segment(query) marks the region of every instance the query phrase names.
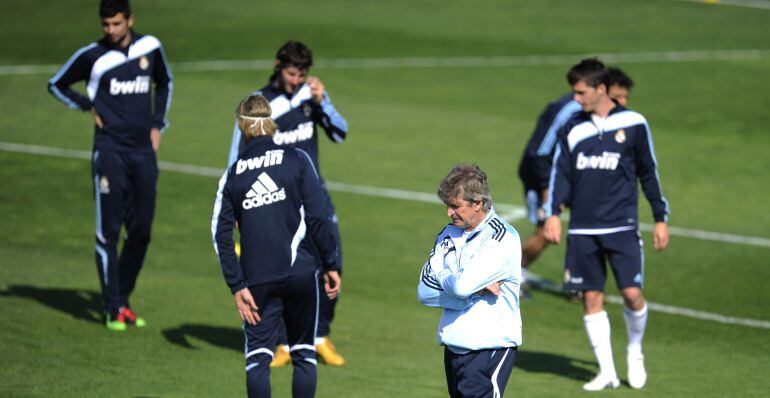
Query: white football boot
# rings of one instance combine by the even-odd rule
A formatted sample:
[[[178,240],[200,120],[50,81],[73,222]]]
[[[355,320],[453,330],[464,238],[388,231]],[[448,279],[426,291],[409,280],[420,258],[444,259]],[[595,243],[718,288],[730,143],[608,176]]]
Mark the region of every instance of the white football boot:
[[[614,389],[618,388],[620,384],[620,380],[615,376],[606,376],[600,372],[594,379],[587,383],[583,385],[583,389],[587,391],[599,391],[608,388]]]
[[[637,353],[630,353],[627,355],[628,371],[628,383],[632,388],[637,389],[644,387],[647,379],[647,375],[644,363],[644,356],[639,352]]]

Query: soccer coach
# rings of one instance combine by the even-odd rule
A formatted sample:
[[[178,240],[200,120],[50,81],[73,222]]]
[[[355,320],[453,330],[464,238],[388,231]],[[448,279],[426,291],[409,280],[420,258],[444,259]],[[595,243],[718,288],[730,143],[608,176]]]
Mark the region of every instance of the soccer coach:
[[[270,365],[281,319],[285,322],[293,367],[292,397],[298,398],[314,396],[317,379],[315,337],[318,320],[319,288],[315,253],[310,246],[310,240],[317,249],[323,264],[326,296],[332,299],[337,296],[341,284],[336,263],[337,247],[327,203],[319,177],[308,154],[301,149],[281,147],[272,142],[276,129],[268,102],[262,95],[254,94],[241,101],[237,109],[239,126],[245,140],[238,159],[221,178],[215,201],[211,227],[217,253],[226,282],[234,296],[244,329],[248,397],[270,397]],[[236,222],[240,229],[241,251],[240,262],[236,257],[233,239],[233,230]]]
[[[458,165],[453,168],[440,184],[437,195],[446,205],[451,222],[438,235],[428,260],[422,269],[417,293],[419,302],[427,306],[443,308],[443,312],[438,329],[438,342],[445,346],[444,358],[449,397],[502,397],[513,366],[516,353],[522,341],[519,295],[521,275],[521,247],[518,232],[495,213],[488,187],[486,174],[476,165]]]

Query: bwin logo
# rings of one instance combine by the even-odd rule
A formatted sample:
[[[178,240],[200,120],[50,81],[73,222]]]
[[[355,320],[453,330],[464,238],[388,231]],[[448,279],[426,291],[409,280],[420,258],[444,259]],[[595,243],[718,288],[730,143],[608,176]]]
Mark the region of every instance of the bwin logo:
[[[586,156],[580,151],[577,158],[576,167],[577,170],[591,169],[614,170],[617,168],[621,154],[613,152],[603,152],[601,156]]]
[[[283,163],[282,162],[284,151],[282,150],[273,150],[265,152],[264,155],[244,160],[238,160],[236,166],[236,174],[240,174],[247,170],[252,170],[275,165]]]
[[[274,143],[277,145],[293,144],[299,141],[303,141],[311,139],[313,136],[314,131],[313,128],[313,121],[301,124],[294,130],[283,132],[276,132],[273,138]]]
[[[244,209],[246,210],[271,204],[286,199],[285,188],[278,188],[275,182],[271,179],[267,173],[262,172],[257,179],[252,185],[250,191],[246,194],[246,198],[242,203]]]
[[[137,76],[135,80],[127,81],[120,81],[113,77],[110,81],[110,95],[129,94],[142,94],[150,92],[150,76]]]

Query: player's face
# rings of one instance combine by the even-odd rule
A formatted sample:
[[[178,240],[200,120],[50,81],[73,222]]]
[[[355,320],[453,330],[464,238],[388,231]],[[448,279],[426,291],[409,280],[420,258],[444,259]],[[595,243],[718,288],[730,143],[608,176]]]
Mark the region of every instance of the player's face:
[[[581,80],[576,83],[572,86],[573,97],[582,107],[585,112],[594,112],[597,108],[603,95],[606,95],[605,90],[605,86],[600,84],[597,88],[591,87]]]
[[[608,93],[609,97],[614,100],[619,104],[624,107],[626,107],[628,103],[628,99],[630,94],[629,89],[616,84],[611,86]]]
[[[474,229],[483,218],[484,213],[481,212],[482,203],[481,201],[475,202],[465,200],[458,196],[446,204],[447,206],[447,214],[451,219],[454,226],[468,230]]]
[[[294,66],[288,66],[281,69],[280,74],[281,82],[283,86],[284,91],[289,94],[293,94],[305,81],[307,76],[307,69],[301,69]]]
[[[105,36],[109,39],[111,43],[124,47],[128,45],[130,41],[129,33],[134,21],[133,15],[127,18],[123,13],[118,13],[114,16],[105,18],[102,19],[102,26]]]

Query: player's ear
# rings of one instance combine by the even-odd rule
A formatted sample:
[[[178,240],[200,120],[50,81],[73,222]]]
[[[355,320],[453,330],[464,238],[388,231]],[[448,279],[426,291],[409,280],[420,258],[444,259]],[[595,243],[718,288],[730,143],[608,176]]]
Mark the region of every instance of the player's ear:
[[[134,23],[134,16],[133,14],[128,17],[127,22],[128,28],[132,28]]]

